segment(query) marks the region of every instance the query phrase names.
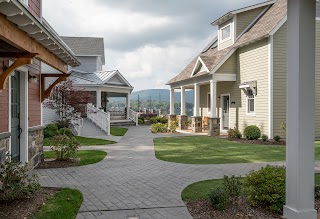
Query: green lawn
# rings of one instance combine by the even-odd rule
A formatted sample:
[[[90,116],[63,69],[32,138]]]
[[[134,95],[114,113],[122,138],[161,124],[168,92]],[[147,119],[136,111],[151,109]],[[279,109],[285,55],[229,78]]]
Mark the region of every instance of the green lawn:
[[[213,138],[206,136],[192,136],[188,137],[167,137],[154,139],[155,150],[155,154],[158,159],[171,162],[191,164],[213,164],[236,163],[272,162],[273,161],[284,161],[286,154],[286,148],[283,146],[257,145],[251,144],[243,144],[222,139]],[[320,158],[320,142],[315,142],[316,152],[315,156],[318,161]]]
[[[49,199],[47,203],[45,203],[38,214],[34,217],[37,219],[48,219],[46,218],[55,219],[73,219],[75,218],[77,214],[83,199],[82,193],[78,190],[70,189],[63,189],[56,194],[56,195]]]
[[[213,189],[222,185],[223,183],[223,179],[215,179],[213,180],[209,180],[197,182],[186,187],[182,192],[181,196],[183,201],[190,201],[199,200],[208,199],[208,196]],[[316,185],[320,185],[320,174],[315,174],[315,183]]]
[[[75,136],[75,137],[79,142],[81,146],[87,146],[104,145],[113,144],[117,142],[103,139],[87,138],[88,137]],[[44,146],[48,146],[52,145],[52,138],[44,138]]]
[[[104,151],[88,150],[79,150],[77,154],[77,158],[80,158],[80,166],[91,164],[93,164],[99,162],[105,158],[107,154],[108,153]],[[45,151],[44,153],[44,157],[47,158],[56,158],[54,151]]]
[[[124,136],[128,130],[127,128],[117,127],[111,127],[111,131],[110,129],[111,135],[116,136]]]

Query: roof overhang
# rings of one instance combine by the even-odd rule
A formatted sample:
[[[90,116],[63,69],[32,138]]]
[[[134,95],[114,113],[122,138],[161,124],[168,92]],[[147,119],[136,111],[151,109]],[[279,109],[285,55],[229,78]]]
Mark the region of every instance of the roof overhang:
[[[55,55],[65,63],[70,66],[75,67],[80,65],[80,63],[77,59],[74,54],[68,46],[62,41],[58,35],[43,18],[41,22],[29,12],[22,3],[17,0],[0,0],[0,12],[6,16],[6,19],[15,24],[16,24],[19,29],[25,32],[32,38],[39,43],[44,47]]]

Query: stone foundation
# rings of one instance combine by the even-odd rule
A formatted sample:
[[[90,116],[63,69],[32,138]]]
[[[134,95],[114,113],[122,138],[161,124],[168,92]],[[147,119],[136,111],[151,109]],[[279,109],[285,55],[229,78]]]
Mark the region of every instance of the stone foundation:
[[[43,149],[43,129],[41,128],[37,128],[39,129],[29,129],[28,144],[28,150],[29,166],[32,168],[36,167],[36,166],[44,160]]]
[[[6,162],[7,157],[6,154],[8,150],[9,152],[10,137],[8,137],[6,136],[1,138],[1,135],[0,137],[0,164],[4,164],[5,160]]]
[[[220,118],[208,118],[208,136],[215,137],[220,135]]]
[[[185,115],[180,115],[179,117],[178,115],[179,121],[179,129],[182,130],[187,130],[188,128],[188,117]]]
[[[177,116],[175,115],[169,115],[168,120],[168,124],[170,128],[171,121],[176,121],[177,120]]]
[[[202,117],[200,116],[196,116],[192,117],[192,131],[193,133],[197,133],[202,132]]]

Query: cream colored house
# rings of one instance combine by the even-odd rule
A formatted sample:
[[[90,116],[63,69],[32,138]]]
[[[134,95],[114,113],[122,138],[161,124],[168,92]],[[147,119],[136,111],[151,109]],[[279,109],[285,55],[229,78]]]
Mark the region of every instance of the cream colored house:
[[[184,95],[185,89],[195,89],[195,106],[192,126],[194,132],[198,132],[207,127],[210,135],[217,135],[235,127],[239,128],[242,133],[247,125],[256,125],[270,138],[276,135],[285,136],[280,127],[281,123],[286,121],[286,75],[287,69],[286,65],[287,37],[287,0],[272,0],[229,12],[216,20],[211,24],[218,27],[218,35],[182,72],[167,83],[170,87],[172,92],[176,89],[181,89],[182,112],[180,116],[180,128],[185,129],[185,113]],[[316,57],[316,112],[315,133],[317,138],[320,138],[320,83],[320,53],[316,52]],[[316,51],[320,45],[320,25],[319,10],[317,10],[316,26]],[[174,108],[171,107],[170,115],[174,115]],[[320,6],[317,1],[317,9],[320,9]],[[171,106],[175,103],[171,99]]]

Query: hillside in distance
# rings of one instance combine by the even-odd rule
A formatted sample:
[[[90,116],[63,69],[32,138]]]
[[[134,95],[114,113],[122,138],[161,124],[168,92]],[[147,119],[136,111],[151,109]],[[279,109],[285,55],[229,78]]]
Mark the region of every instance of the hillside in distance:
[[[131,100],[133,101],[138,99],[138,95],[140,100],[140,101],[147,100],[149,101],[151,97],[152,102],[153,101],[158,101],[169,102],[170,100],[170,90],[166,89],[150,89],[146,90],[138,91],[132,93],[131,96]],[[190,103],[194,103],[194,91],[192,90],[187,90],[186,93],[186,102]],[[175,102],[180,102],[181,100],[181,96],[180,92],[175,92]]]

